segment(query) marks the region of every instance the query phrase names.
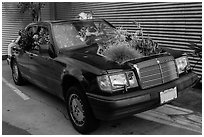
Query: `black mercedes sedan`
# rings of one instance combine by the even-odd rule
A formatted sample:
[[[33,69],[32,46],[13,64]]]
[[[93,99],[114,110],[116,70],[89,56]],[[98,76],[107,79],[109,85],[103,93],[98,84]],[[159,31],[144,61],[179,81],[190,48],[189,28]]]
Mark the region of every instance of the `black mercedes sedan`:
[[[103,43],[115,30],[114,26],[105,20],[101,19],[91,20],[51,21],[47,21],[28,24],[25,29],[20,32],[21,39],[19,41],[17,46],[13,48],[14,54],[11,59],[10,65],[12,70],[12,76],[16,85],[23,85],[28,81],[55,95],[65,101],[68,114],[73,125],[76,130],[81,133],[87,133],[96,129],[100,120],[111,120],[142,112],[162,105],[179,97],[184,90],[194,85],[198,78],[192,71],[187,56],[180,54],[180,55],[172,53],[164,52],[157,54],[131,59],[121,63],[116,62],[101,54],[101,47],[99,43]],[[103,30],[96,34],[97,26],[102,26]]]

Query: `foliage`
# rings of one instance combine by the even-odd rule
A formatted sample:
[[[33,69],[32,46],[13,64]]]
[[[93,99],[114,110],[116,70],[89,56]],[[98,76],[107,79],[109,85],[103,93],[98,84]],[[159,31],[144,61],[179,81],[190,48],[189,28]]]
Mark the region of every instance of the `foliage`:
[[[189,45],[187,45],[192,51],[193,49],[193,55],[195,55],[201,58],[202,58],[202,46],[200,46],[196,43],[194,42],[189,42]],[[199,43],[201,45],[202,45],[202,36],[200,36]]]
[[[104,43],[102,43],[99,45],[103,48],[103,52],[100,54],[102,54],[115,61],[121,63],[131,59],[139,58],[144,56],[148,56],[156,54],[159,54],[162,50],[163,49],[159,48],[158,43],[154,42],[150,37],[146,38],[143,35],[143,31],[139,23],[135,22],[135,23],[137,26],[136,30],[134,33],[130,33],[122,27],[116,28],[113,34],[108,38],[109,40]]]
[[[19,31],[19,36],[20,34],[21,38],[18,44],[19,44],[20,47],[25,50],[30,50],[33,46],[33,40],[32,36],[27,32],[29,31],[25,31],[24,29]]]
[[[18,6],[19,9],[20,7],[20,13],[25,13],[27,10],[32,17],[32,21],[40,21],[41,19],[41,9],[44,8],[45,4],[40,2],[19,2],[17,6]]]
[[[158,43],[153,41],[150,37],[146,38],[138,39],[133,39],[129,42],[130,46],[136,49],[137,50],[139,50],[139,52],[146,56],[154,55],[155,54],[159,54],[162,50],[158,45]]]
[[[135,23],[137,26],[136,31],[134,33],[130,33],[126,30],[121,27],[117,28],[111,39],[107,43],[106,42],[107,46],[116,45],[120,45],[122,44],[126,46],[129,46],[139,51],[139,53],[143,54],[145,56],[149,56],[155,54],[157,54],[161,52],[161,50],[158,45],[158,43],[152,40],[149,36],[146,38],[144,37],[142,28],[141,28],[139,23],[135,22]]]
[[[97,42],[100,48],[98,54],[101,54],[117,62],[121,63],[126,61],[127,60],[137,58],[144,56],[148,56],[156,54],[158,54],[162,51],[159,47],[157,43],[150,38],[149,35],[146,39],[143,34],[143,30],[140,25],[137,21],[133,21],[136,26],[135,32],[131,33],[126,30],[122,27],[116,28],[111,24],[105,20],[104,21],[112,27],[112,31],[110,33],[109,29],[106,33],[107,28],[103,24],[96,26],[85,26],[80,29],[79,34],[80,39],[87,42],[96,39],[103,39],[103,40]],[[90,15],[83,12],[79,14],[79,20],[84,20],[93,19],[91,13]],[[105,35],[105,39],[104,40],[104,35]]]
[[[133,48],[128,46],[126,46],[121,43],[121,45],[117,44],[118,45],[108,47],[103,53],[106,57],[110,59],[119,63],[123,63],[127,61],[132,59],[139,58],[143,57],[143,55]]]

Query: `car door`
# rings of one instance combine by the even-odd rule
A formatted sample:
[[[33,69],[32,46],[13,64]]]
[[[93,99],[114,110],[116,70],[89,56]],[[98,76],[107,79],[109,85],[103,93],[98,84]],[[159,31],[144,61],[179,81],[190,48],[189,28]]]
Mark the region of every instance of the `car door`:
[[[61,90],[61,75],[63,71],[64,66],[62,66],[59,62],[55,61],[55,50],[53,41],[51,36],[51,29],[50,27],[46,27],[44,28],[45,32],[43,35],[45,36],[44,38],[40,40],[40,56],[37,61],[41,64],[39,67],[40,69],[41,67],[41,72],[44,74],[40,75],[45,78],[46,84],[46,90],[55,95],[60,96]]]
[[[31,79],[32,82],[37,85],[44,89],[46,89],[47,88],[46,79],[43,74],[45,71],[44,69],[46,64],[40,53],[40,47],[44,44],[39,42],[41,38],[40,33],[41,27],[37,24],[32,26],[33,31],[32,34],[33,42],[32,47],[27,53],[29,56],[28,63],[29,61],[29,71]]]
[[[38,33],[38,37],[36,41],[36,45],[30,52],[30,61],[31,65],[30,69],[30,73],[32,77],[34,82],[41,87],[47,91],[53,94],[55,94],[58,92],[55,90],[59,90],[60,82],[61,70],[56,67],[61,65],[57,63],[53,60],[53,56],[52,56],[49,51],[53,51],[53,45],[50,40],[50,33],[49,28],[48,26],[40,25],[38,27],[39,32]]]
[[[17,58],[16,58],[18,65],[20,71],[23,76],[24,77],[28,79],[30,79],[29,70],[30,65],[29,64],[29,60],[28,62],[29,58],[29,53],[28,55],[27,51],[25,51],[22,49],[18,50],[20,51],[15,51],[18,53],[13,53],[17,55]]]
[[[29,58],[30,60],[29,48],[24,48],[20,47],[22,48],[19,47],[19,49],[14,51],[17,51],[13,53],[18,56],[17,57],[16,59],[19,67],[19,69],[23,76],[24,77],[28,79],[32,79],[30,75],[30,63]],[[22,33],[21,36],[20,40],[18,41],[18,45],[20,45],[24,47],[31,47],[31,45],[28,41],[29,45],[25,44],[24,40],[26,39],[24,38],[23,38],[22,34],[23,35]],[[32,27],[34,26],[29,26],[25,29],[24,33],[29,33],[33,30]],[[31,39],[27,39],[26,40],[30,40]]]

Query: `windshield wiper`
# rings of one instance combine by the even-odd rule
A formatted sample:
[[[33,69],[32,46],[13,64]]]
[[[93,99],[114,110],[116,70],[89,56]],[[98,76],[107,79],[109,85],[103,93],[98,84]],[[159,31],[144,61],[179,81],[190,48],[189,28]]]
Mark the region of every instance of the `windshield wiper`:
[[[115,29],[117,28],[110,23],[104,19],[102,19],[103,21],[113,28]]]

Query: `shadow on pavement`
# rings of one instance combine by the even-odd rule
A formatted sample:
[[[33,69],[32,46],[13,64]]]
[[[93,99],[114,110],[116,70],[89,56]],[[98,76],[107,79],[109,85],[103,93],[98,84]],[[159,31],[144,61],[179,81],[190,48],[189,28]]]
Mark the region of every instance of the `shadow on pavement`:
[[[202,89],[198,88],[197,88],[193,87],[195,88],[190,88],[185,91],[181,96],[174,101],[170,103],[170,104],[181,107],[186,108],[192,110],[196,113],[201,113],[202,115]]]
[[[2,135],[32,135],[30,133],[23,129],[13,126],[8,123],[3,121],[2,124]]]

